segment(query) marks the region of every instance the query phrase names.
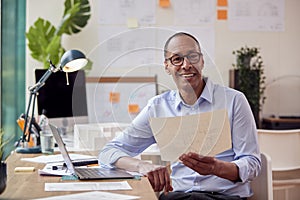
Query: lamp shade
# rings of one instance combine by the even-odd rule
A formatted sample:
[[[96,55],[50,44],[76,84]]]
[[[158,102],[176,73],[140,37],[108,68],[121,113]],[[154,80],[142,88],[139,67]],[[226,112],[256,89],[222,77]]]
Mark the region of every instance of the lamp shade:
[[[84,67],[88,62],[88,61],[85,56],[81,51],[77,50],[68,50],[70,51],[66,51],[63,55],[60,62],[61,69],[65,72],[72,72],[77,71]]]

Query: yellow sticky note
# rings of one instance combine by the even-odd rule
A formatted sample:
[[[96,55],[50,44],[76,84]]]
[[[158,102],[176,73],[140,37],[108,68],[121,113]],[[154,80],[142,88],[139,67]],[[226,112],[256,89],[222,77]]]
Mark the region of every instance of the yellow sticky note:
[[[129,104],[128,107],[128,112],[131,114],[138,113],[139,111],[139,105],[137,104]]]
[[[218,10],[217,13],[217,19],[220,20],[227,20],[227,10]]]
[[[35,171],[35,167],[15,167],[15,170],[13,171],[18,172],[34,172]]]
[[[159,6],[165,8],[170,7],[170,0],[159,0]]]
[[[109,101],[112,103],[119,103],[120,101],[120,93],[116,92],[110,92],[109,97]]]
[[[217,6],[223,7],[228,6],[228,4],[227,0],[218,0],[217,2]]]
[[[138,20],[135,18],[128,18],[127,21],[127,27],[130,28],[137,28],[138,26]]]

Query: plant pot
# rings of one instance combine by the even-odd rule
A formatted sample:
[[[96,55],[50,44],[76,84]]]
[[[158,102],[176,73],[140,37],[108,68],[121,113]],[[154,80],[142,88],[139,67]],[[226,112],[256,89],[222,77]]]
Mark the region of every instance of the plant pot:
[[[4,191],[6,187],[7,177],[7,166],[5,162],[1,161],[0,166],[0,193],[1,195]]]

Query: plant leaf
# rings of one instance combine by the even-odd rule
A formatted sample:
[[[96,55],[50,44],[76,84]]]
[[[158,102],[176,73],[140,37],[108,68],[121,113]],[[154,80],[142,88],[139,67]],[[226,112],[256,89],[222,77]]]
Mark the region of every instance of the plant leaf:
[[[44,61],[49,65],[49,60],[51,60],[54,65],[58,65],[59,64],[59,60],[62,55],[65,51],[62,47],[61,44],[61,36],[55,35],[51,41],[48,45],[46,49],[47,57]]]
[[[29,31],[25,34],[28,40],[28,46],[31,51],[31,56],[35,59],[41,62],[45,63],[45,59],[47,61],[49,56],[47,50],[48,44],[50,44],[55,34],[54,34],[56,30],[54,26],[48,21],[41,18],[38,18],[34,24],[34,25],[30,27]],[[49,66],[45,67],[46,68]]]
[[[49,68],[49,60],[51,60],[53,64],[57,65],[59,63],[59,59],[65,51],[61,44],[61,37],[63,33],[69,34],[76,33],[80,32],[87,23],[91,15],[89,1],[87,0],[65,0],[65,8],[63,18],[60,24],[57,29],[48,21],[41,18],[38,18],[35,23],[31,26],[29,30],[26,34],[26,38],[28,39],[28,47],[31,52],[31,56],[35,59],[43,63],[45,69]]]
[[[2,161],[6,160],[7,155],[5,155],[5,148],[4,150],[5,144],[6,146],[9,142],[13,140],[14,136],[12,135],[10,138],[6,139],[5,138],[5,134],[4,130],[0,129],[0,161]]]
[[[60,35],[64,33],[65,33],[69,35],[80,32],[83,27],[86,26],[89,19],[91,15],[89,1],[87,0],[66,0],[65,2],[65,6],[64,15],[62,20],[57,31],[57,34]]]

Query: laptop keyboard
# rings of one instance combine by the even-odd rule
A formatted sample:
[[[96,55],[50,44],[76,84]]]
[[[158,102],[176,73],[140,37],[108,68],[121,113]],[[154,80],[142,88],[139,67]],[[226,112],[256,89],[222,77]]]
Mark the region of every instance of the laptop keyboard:
[[[99,168],[75,168],[76,175],[81,179],[121,179],[119,178],[125,179],[123,178],[128,179],[134,178],[134,176],[122,170],[114,170]]]
[[[99,169],[95,168],[86,168],[78,169],[78,168],[75,170],[76,172],[77,173],[84,177],[102,177],[106,175]]]

